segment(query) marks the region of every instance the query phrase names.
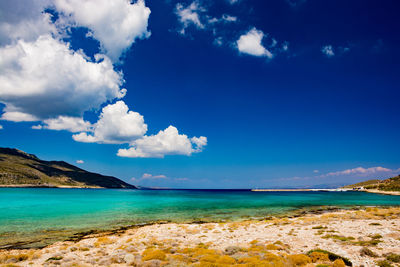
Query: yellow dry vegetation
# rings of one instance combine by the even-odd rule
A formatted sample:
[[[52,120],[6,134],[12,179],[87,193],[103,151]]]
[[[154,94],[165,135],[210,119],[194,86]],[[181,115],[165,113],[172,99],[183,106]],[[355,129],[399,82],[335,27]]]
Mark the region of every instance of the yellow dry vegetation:
[[[288,255],[287,257],[291,263],[295,266],[300,266],[307,265],[307,264],[312,262],[311,258],[303,254],[295,254],[293,255]]]
[[[101,247],[99,246],[110,244],[114,242],[110,239],[110,238],[106,236],[101,236],[103,237],[98,237],[96,242],[94,244],[95,247]]]
[[[162,261],[166,260],[166,254],[164,251],[157,249],[150,248],[143,251],[142,255],[142,259],[143,261],[154,260],[160,260]]]
[[[18,262],[35,259],[41,256],[39,251],[29,250],[28,250],[20,253],[11,253],[13,252],[2,254],[0,256],[0,264],[6,263],[6,262],[11,260],[14,261]]]
[[[346,266],[343,260],[341,259],[336,259],[333,263],[332,267],[344,267]]]
[[[328,262],[330,261],[329,258],[328,254],[320,252],[315,251],[313,252],[308,256],[311,258],[311,259],[313,263],[320,262]]]

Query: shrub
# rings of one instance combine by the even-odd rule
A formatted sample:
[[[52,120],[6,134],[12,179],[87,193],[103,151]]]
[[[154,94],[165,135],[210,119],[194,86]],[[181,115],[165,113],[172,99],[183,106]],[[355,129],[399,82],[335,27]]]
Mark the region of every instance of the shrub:
[[[393,265],[389,262],[386,260],[380,260],[382,261],[378,261],[377,264],[376,262],[377,266],[382,267],[393,267]]]
[[[360,251],[360,255],[363,256],[376,257],[379,256],[368,248],[367,247],[363,247]]]
[[[236,263],[236,260],[233,258],[229,256],[225,255],[224,256],[220,256],[218,260],[215,262],[219,264],[224,264],[231,265]]]
[[[46,261],[59,260],[60,260],[64,257],[58,256],[54,256],[56,257],[51,257],[46,260]]]
[[[336,259],[333,263],[332,267],[344,267],[346,266],[343,260],[341,259]]]
[[[347,241],[354,240],[355,238],[350,236],[348,237],[336,235],[326,235],[321,238],[329,239],[327,238],[329,238],[342,241],[344,242]]]
[[[313,229],[327,229],[327,227],[320,225],[319,226],[315,226],[311,228]]]
[[[295,255],[290,255],[287,257],[293,265],[298,266],[307,265],[305,264],[311,263],[311,259],[307,255],[301,254],[293,254]]]
[[[160,260],[164,261],[166,259],[166,255],[164,251],[157,249],[146,249],[142,254],[142,259],[143,261],[154,260]]]
[[[244,258],[239,258],[238,261],[239,264],[247,264],[251,266],[260,262],[260,258],[258,257],[242,257]]]
[[[201,256],[200,262],[205,262],[214,263],[219,259],[219,255],[206,255],[202,257]]]
[[[104,236],[102,237],[97,238],[97,240],[94,244],[95,247],[100,247],[101,245],[110,244],[114,242],[107,237],[108,236]]]
[[[400,254],[394,254],[393,253],[389,254],[386,258],[388,260],[392,262],[399,263],[400,263]]]
[[[373,239],[381,239],[382,237],[382,235],[378,234],[374,234],[376,235],[369,236]]]
[[[269,244],[264,247],[268,250],[279,250],[282,248],[274,244]]]
[[[316,251],[313,252],[308,255],[311,259],[313,263],[323,261],[321,262],[330,261],[328,254]]]
[[[328,255],[330,261],[335,261],[337,259],[342,259],[346,266],[352,266],[352,262],[348,259],[344,257],[340,256],[336,254],[325,250],[319,249],[315,249],[313,250],[309,250],[311,251],[307,252],[307,255],[309,255],[314,252],[319,252],[324,253]]]
[[[375,226],[381,226],[381,224],[379,223],[371,223],[368,225]]]

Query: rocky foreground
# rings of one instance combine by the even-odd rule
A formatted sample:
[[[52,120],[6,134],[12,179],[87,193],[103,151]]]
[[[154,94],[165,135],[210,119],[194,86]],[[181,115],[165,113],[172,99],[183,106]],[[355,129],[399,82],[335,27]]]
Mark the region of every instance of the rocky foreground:
[[[118,234],[88,236],[77,242],[59,242],[39,250],[0,250],[0,265],[11,266],[173,266],[338,266],[400,266],[400,208],[368,208],[363,210],[340,211],[314,215],[310,214],[293,218],[269,218],[265,220],[251,220],[238,222],[191,224],[157,224],[130,229]]]

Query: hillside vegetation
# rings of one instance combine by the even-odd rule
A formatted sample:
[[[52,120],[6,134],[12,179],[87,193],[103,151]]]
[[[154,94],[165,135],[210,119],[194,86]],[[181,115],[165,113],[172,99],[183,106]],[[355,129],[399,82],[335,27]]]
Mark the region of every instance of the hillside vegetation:
[[[345,188],[363,187],[366,189],[374,189],[382,191],[400,191],[400,175],[397,176],[383,180],[377,180],[375,179],[362,182],[351,185],[345,186]]]
[[[47,161],[41,160],[34,155],[26,153],[17,149],[7,148],[0,148],[0,186],[21,186],[44,187],[89,187],[112,188],[130,188],[134,189],[137,188],[117,178],[89,172],[67,163],[63,161]]]

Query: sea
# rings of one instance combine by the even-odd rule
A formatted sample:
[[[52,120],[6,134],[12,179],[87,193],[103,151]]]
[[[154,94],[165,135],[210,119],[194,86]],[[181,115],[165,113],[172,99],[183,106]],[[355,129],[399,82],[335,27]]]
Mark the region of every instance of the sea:
[[[0,188],[0,248],[31,248],[42,247],[57,241],[74,240],[88,233],[95,231],[114,231],[128,227],[132,227],[159,222],[215,222],[250,219],[262,219],[272,216],[284,216],[330,208],[340,208],[351,209],[356,207],[375,206],[400,206],[400,196],[386,195],[349,191],[351,192],[254,192],[250,190],[135,190],[113,189],[76,189],[42,188]]]

